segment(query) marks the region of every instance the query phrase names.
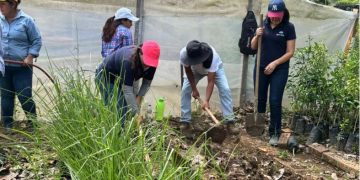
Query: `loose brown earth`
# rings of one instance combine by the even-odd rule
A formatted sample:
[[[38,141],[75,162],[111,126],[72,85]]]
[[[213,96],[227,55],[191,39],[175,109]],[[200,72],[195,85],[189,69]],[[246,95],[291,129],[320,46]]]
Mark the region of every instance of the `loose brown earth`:
[[[179,117],[171,118],[168,123],[180,134],[174,135],[169,134],[169,140],[172,146],[180,147],[177,152],[180,158],[191,160],[191,166],[204,166],[203,179],[329,179],[333,178],[344,179],[357,179],[358,177],[354,174],[345,172],[336,168],[320,159],[311,153],[307,153],[302,149],[294,155],[289,150],[270,147],[267,143],[267,138],[263,137],[257,138],[251,137],[245,132],[244,125],[244,119],[246,112],[242,109],[236,108],[235,110],[237,121],[236,126],[241,129],[240,135],[228,135],[222,144],[214,143],[208,138],[204,138],[204,132],[214,125],[210,119],[205,114],[194,114],[192,124],[194,131],[192,138],[186,138],[179,130]],[[20,134],[4,135],[4,131],[0,130],[0,179],[31,179],[36,177],[42,179],[46,179],[61,171],[54,158],[56,156],[50,151],[45,150],[42,152],[30,151],[33,141],[25,136]],[[24,155],[24,151],[18,149],[19,147],[12,149],[15,138],[18,145],[27,149],[28,155]],[[33,164],[28,163],[33,161],[38,157],[41,169],[35,169]],[[6,158],[9,155],[19,163],[14,164],[9,162]],[[44,158],[43,154],[38,154],[45,152],[49,154]],[[215,115],[220,119],[219,113]],[[22,125],[15,125],[20,127]]]
[[[236,126],[241,129],[240,135],[228,135],[222,144],[215,143],[211,142],[211,139],[207,139],[207,145],[208,153],[200,153],[200,156],[196,151],[188,158],[197,160],[202,158],[207,168],[204,179],[216,179],[223,178],[221,174],[225,175],[227,179],[329,179],[333,178],[344,179],[358,178],[355,174],[345,172],[325,162],[314,155],[306,152],[304,148],[294,154],[286,149],[271,147],[267,144],[268,140],[265,135],[257,138],[249,136],[245,130],[245,121],[246,111],[236,107],[235,112],[237,120]],[[213,124],[210,119],[205,115],[193,114],[193,120],[192,124],[194,131],[194,137],[184,134],[184,138],[176,143],[183,143],[183,149],[187,149],[194,144],[202,144],[198,142],[205,142],[204,134]],[[170,125],[179,131],[179,118],[174,118],[170,120]],[[215,162],[206,162],[213,158]],[[200,146],[199,151],[205,151]],[[220,120],[220,114],[216,115]]]

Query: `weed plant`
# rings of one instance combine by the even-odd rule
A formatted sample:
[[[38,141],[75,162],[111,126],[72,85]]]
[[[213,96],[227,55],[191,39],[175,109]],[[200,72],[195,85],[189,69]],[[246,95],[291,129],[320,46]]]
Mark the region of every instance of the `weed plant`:
[[[116,114],[116,98],[112,98],[106,107],[100,97],[99,91],[94,84],[93,76],[88,76],[80,70],[71,71],[67,69],[62,69],[56,79],[55,88],[46,90],[50,101],[43,104],[48,118],[44,131],[47,143],[55,150],[59,160],[63,162],[69,171],[72,179],[167,179],[199,179],[202,172],[202,168],[189,167],[189,163],[184,160],[177,160],[175,151],[169,144],[167,139],[167,134],[170,130],[166,123],[161,124],[154,122],[147,123],[142,126],[138,127],[133,117],[127,116],[125,123],[125,128],[122,128]],[[114,93],[117,93],[118,88],[114,88]],[[143,133],[140,133],[140,128]]]

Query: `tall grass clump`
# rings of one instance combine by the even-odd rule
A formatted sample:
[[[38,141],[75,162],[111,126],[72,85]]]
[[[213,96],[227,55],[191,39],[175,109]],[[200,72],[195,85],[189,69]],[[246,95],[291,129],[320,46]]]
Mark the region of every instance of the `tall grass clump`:
[[[48,121],[45,126],[44,131],[47,143],[52,147],[57,154],[59,160],[63,162],[66,166],[72,179],[153,179],[198,179],[202,173],[201,168],[190,167],[189,163],[184,160],[178,160],[174,149],[169,145],[166,132],[170,131],[166,123],[149,122],[140,127],[136,125],[134,118],[128,117],[125,123],[125,128],[122,129],[116,114],[116,98],[112,99],[107,107],[105,106],[95,85],[93,76],[88,76],[80,70],[71,71],[67,69],[61,69],[59,74],[62,74],[56,78],[55,89],[47,91],[51,103],[46,103],[45,107]],[[139,133],[141,128],[143,133]]]

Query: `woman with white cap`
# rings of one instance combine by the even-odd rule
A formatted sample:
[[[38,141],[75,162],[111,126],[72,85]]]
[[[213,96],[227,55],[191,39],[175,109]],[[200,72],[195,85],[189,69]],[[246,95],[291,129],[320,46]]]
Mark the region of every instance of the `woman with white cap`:
[[[26,14],[21,10],[18,7],[22,0],[0,0],[0,10],[2,15],[0,17],[0,23],[2,30],[2,37],[1,41],[4,53],[4,60],[8,60],[17,61],[26,64],[32,64],[34,58],[38,57],[42,44],[42,38],[33,18]],[[8,130],[13,127],[13,119],[15,96],[17,96],[26,115],[29,120],[27,124],[31,129],[33,125],[31,119],[36,118],[36,107],[32,97],[32,83],[33,69],[29,66],[24,66],[5,63],[5,75],[0,74],[1,104],[1,119],[6,129]]]
[[[124,7],[117,10],[114,16],[110,17],[106,22],[103,28],[102,35],[102,50],[101,52],[103,59],[110,54],[116,50],[122,47],[132,45],[134,44],[132,34],[130,30],[132,23],[137,21],[140,19],[133,15],[130,9]]]
[[[251,49],[257,49],[258,43],[258,39],[262,37],[259,79],[258,100],[258,113],[265,113],[267,100],[268,89],[270,85],[269,99],[270,107],[270,116],[269,135],[270,137],[269,144],[276,147],[281,131],[282,100],[282,99],[289,72],[289,59],[293,56],[295,49],[295,41],[296,37],[295,28],[293,24],[288,21],[290,17],[289,12],[285,6],[285,3],[281,0],[270,0],[268,7],[267,19],[264,22],[264,27],[257,28],[255,35],[251,42]]]
[[[144,97],[148,90],[149,89],[157,68],[160,54],[160,48],[157,42],[148,39],[138,46],[133,45],[122,47],[106,57],[98,67],[96,71],[96,81],[105,104],[109,104],[114,94],[114,86],[117,85],[117,97],[115,98],[117,101],[118,116],[120,116],[122,127],[124,126],[125,116],[129,111],[132,116],[138,113],[142,97]],[[142,77],[142,83],[140,89],[134,93],[134,82],[139,80]]]

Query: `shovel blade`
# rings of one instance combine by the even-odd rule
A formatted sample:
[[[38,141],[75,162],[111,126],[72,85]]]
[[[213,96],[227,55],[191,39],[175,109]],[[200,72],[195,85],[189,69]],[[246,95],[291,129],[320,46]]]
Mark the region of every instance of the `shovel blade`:
[[[251,136],[260,136],[264,133],[265,127],[265,118],[262,116],[258,114],[255,115],[257,116],[256,118],[254,114],[248,114],[246,117],[246,125],[245,123],[246,132]]]
[[[223,144],[221,143],[226,139],[227,133],[225,129],[223,128],[225,127],[219,126],[215,126],[211,127],[206,133],[206,136],[211,138],[212,141],[219,144]]]

